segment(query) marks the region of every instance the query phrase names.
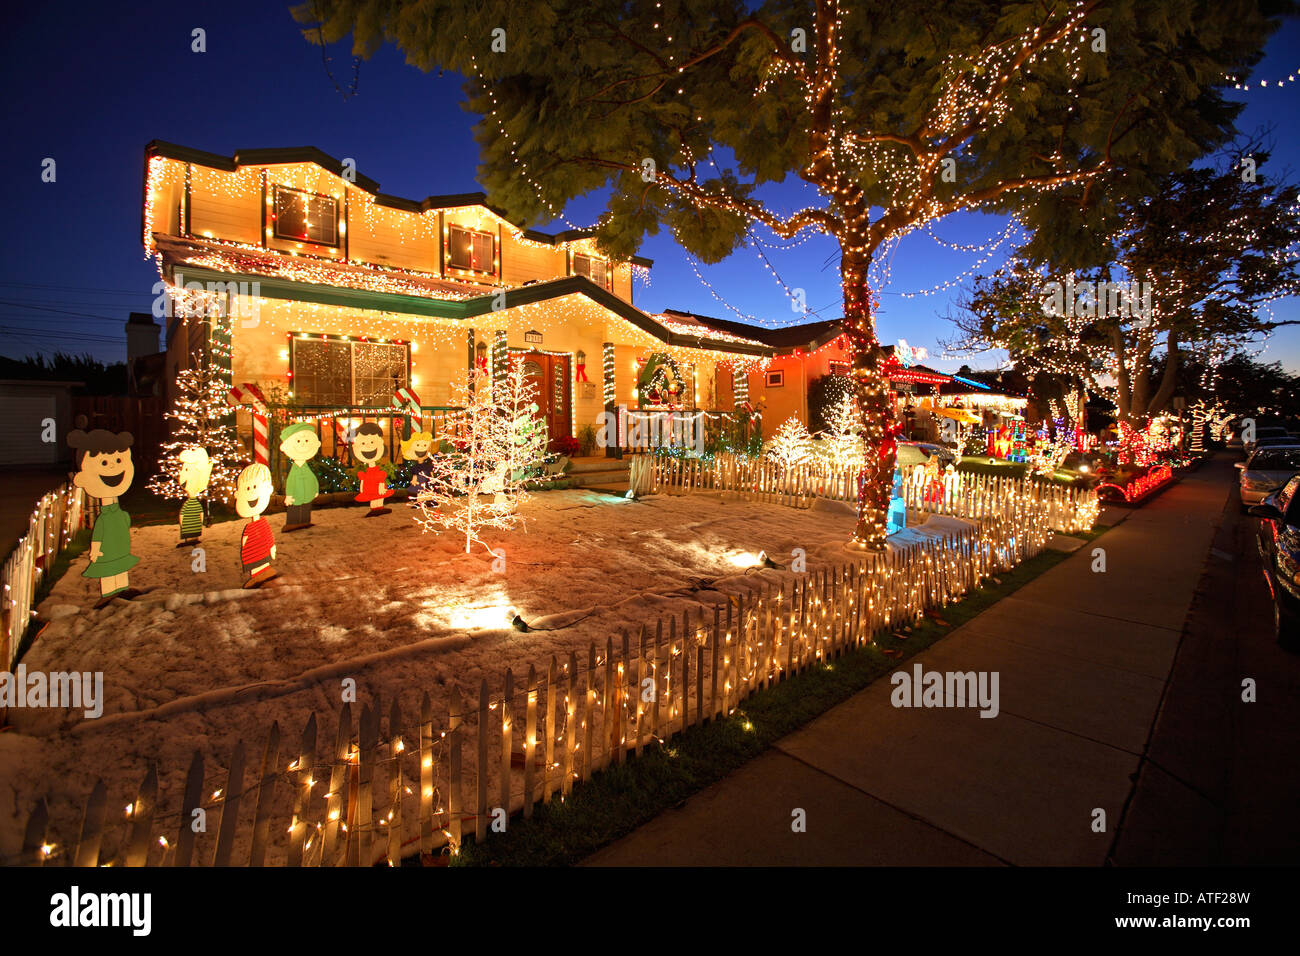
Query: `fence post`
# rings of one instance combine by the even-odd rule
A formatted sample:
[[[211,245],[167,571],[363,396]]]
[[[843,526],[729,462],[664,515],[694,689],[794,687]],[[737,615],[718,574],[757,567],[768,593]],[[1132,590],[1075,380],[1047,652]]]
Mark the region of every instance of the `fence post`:
[[[345,810],[350,772],[351,724],[351,703],[344,703],[340,712],[333,763],[327,797],[326,819],[320,866],[334,866],[337,858],[337,839]]]

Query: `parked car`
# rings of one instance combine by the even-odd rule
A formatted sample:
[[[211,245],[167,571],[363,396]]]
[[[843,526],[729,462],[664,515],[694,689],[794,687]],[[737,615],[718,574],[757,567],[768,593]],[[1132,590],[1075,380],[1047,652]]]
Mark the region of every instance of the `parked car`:
[[[945,467],[951,464],[955,467],[958,462],[957,454],[951,449],[937,444],[910,441],[900,441],[897,447],[897,465],[906,471],[919,464],[924,465],[930,457],[937,456],[941,467]]]
[[[1295,475],[1280,489],[1267,496],[1261,503],[1250,508],[1250,513],[1260,518],[1258,542],[1264,573],[1273,599],[1275,636],[1281,642],[1293,645],[1300,637],[1300,475]]]
[[[1261,447],[1254,451],[1245,462],[1237,463],[1236,467],[1240,470],[1239,485],[1242,511],[1259,503],[1273,491],[1285,484],[1291,476],[1300,471],[1300,442],[1286,445],[1270,445]]]
[[[1259,448],[1300,444],[1300,436],[1287,433],[1276,435],[1271,434],[1257,438],[1253,449],[1258,450]]]
[[[1247,455],[1254,451],[1257,446],[1267,439],[1289,443],[1295,439],[1290,435],[1285,428],[1278,426],[1263,426],[1255,429],[1254,437],[1252,441],[1247,442],[1243,440],[1242,447]]]

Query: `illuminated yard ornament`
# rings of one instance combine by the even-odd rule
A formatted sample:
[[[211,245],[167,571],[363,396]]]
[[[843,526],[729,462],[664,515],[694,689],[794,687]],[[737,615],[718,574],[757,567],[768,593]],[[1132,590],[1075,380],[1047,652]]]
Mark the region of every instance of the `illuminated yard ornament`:
[[[476,388],[474,374],[458,400],[465,408],[453,426],[452,450],[432,456],[428,482],[416,495],[417,521],[425,531],[446,530],[463,536],[467,555],[476,542],[491,552],[480,536],[484,529],[513,530],[523,523],[518,509],[528,498],[525,481],[546,459],[547,429],[537,416],[536,391],[526,375],[522,363],[517,363],[507,376],[489,386],[486,381]]]
[[[903,494],[903,476],[900,468],[896,468],[895,472],[891,498],[887,518],[887,534],[891,535],[906,528],[906,506]]]
[[[88,568],[83,573],[83,577],[99,579],[102,599],[94,606],[100,608],[116,597],[129,599],[141,593],[129,587],[129,572],[140,560],[131,553],[130,516],[120,507],[119,499],[131,486],[135,474],[131,451],[133,435],[98,429],[88,432],[77,430],[68,435],[68,444],[73,448],[76,470],[72,483],[91,497],[99,500],[101,507],[92,531]]]
[[[410,474],[410,491],[412,496],[418,495],[429,483],[433,467],[432,453],[433,437],[429,432],[417,431],[401,442],[400,450],[403,460],[412,463]]]
[[[311,527],[311,507],[320,490],[318,479],[309,466],[309,461],[320,451],[321,443],[315,429],[311,424],[302,422],[292,424],[283,429],[280,435],[280,449],[292,463],[285,481],[286,521],[282,531],[289,532]]]
[[[812,456],[813,448],[812,438],[801,421],[792,417],[782,423],[764,451],[764,457],[774,462],[784,469],[789,469],[805,462]]]
[[[204,512],[199,497],[208,487],[212,470],[212,464],[206,449],[198,446],[182,449],[179,456],[180,468],[178,479],[187,496],[179,514],[179,547],[195,544],[200,539],[204,521]]]
[[[278,574],[270,565],[276,554],[274,537],[269,523],[263,514],[267,507],[274,487],[269,467],[256,463],[245,468],[238,477],[235,495],[235,507],[239,516],[250,519],[241,533],[240,558],[245,588],[257,588]]]
[[[358,462],[367,467],[357,473],[361,487],[354,500],[368,503],[369,509],[364,517],[372,517],[390,513],[391,509],[384,506],[384,501],[395,492],[387,487],[387,471],[378,465],[384,456],[385,442],[382,428],[374,422],[365,422],[357,428],[352,444],[352,451]]]
[[[1029,454],[1028,461],[1031,474],[1050,476],[1059,468],[1072,449],[1072,442],[1067,438],[1058,438],[1052,441],[1043,441]]]
[[[865,449],[860,433],[859,414],[851,394],[846,394],[832,406],[827,415],[827,427],[821,434],[820,448],[830,465],[837,470],[848,468],[860,468],[865,460]]]

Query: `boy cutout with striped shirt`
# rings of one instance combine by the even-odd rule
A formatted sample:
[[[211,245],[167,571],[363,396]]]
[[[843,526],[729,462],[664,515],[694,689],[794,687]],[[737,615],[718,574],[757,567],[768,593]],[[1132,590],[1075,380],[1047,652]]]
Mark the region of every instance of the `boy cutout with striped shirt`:
[[[203,447],[194,446],[183,449],[179,455],[180,466],[178,480],[187,496],[179,514],[179,537],[178,548],[197,544],[201,536],[204,520],[204,513],[199,497],[207,488],[210,481],[212,466],[209,456]]]
[[[240,558],[244,579],[243,588],[255,588],[278,575],[270,565],[276,554],[276,546],[269,522],[262,516],[268,505],[273,488],[273,484],[269,468],[262,464],[253,464],[243,469],[238,478],[235,496],[236,511],[241,517],[250,518],[241,535]]]

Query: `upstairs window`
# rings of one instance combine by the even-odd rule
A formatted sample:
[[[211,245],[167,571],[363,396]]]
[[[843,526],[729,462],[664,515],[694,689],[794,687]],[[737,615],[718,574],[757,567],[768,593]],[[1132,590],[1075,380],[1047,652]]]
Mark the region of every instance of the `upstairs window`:
[[[338,201],[332,197],[302,191],[275,184],[273,200],[274,236],[281,239],[332,246],[338,246]]]
[[[472,230],[453,225],[449,229],[449,240],[448,261],[450,268],[487,274],[495,274],[495,238],[491,233]]]
[[[573,254],[573,274],[587,277],[596,284],[605,289],[609,289],[609,272],[607,260],[583,254]]]
[[[843,361],[832,360],[828,362],[829,374],[839,376],[848,376],[851,370],[851,366],[849,362]]]

